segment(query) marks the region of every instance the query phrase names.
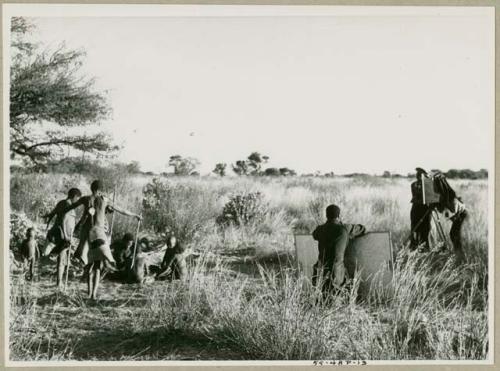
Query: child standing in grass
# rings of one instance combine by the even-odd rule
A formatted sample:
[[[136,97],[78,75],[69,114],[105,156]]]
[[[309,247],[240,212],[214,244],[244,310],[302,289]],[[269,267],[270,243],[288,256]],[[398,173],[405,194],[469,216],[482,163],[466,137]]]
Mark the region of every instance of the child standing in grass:
[[[28,228],[26,232],[26,239],[22,243],[21,248],[21,252],[24,259],[24,263],[25,267],[28,267],[28,274],[26,278],[30,280],[34,279],[36,262],[40,255],[35,237],[36,235],[34,228]]]

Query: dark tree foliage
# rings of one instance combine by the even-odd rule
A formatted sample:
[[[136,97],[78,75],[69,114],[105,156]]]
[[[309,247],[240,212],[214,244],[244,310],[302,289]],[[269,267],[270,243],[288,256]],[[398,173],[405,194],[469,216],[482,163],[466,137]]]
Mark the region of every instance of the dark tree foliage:
[[[212,171],[213,173],[218,175],[222,177],[226,175],[226,170],[227,164],[225,163],[217,163],[215,166],[214,170]]]
[[[240,160],[236,161],[236,163],[232,165],[232,168],[235,173],[239,175],[263,175],[262,169],[262,165],[268,162],[269,158],[268,156],[262,155],[258,152],[252,152],[247,158],[246,160]]]
[[[286,167],[281,167],[283,168],[279,168],[279,171],[280,175],[285,176],[293,176],[297,175],[295,171]]]
[[[11,25],[11,46],[10,93],[10,146],[11,158],[21,158],[28,164],[42,166],[49,160],[60,157],[70,148],[97,155],[105,155],[119,148],[111,144],[109,136],[102,132],[79,134],[71,133],[71,128],[82,127],[99,124],[109,116],[110,110],[105,94],[94,91],[94,79],[86,79],[80,72],[85,54],[82,50],[67,50],[63,44],[57,50],[50,52],[27,40],[27,36],[35,28],[25,18],[13,17]]]
[[[262,155],[258,152],[252,152],[248,157],[247,159],[248,165],[251,170],[251,174],[256,175],[260,174],[261,172],[262,165],[268,162],[269,158],[269,157],[265,155]]]
[[[244,160],[238,160],[234,165],[233,163],[232,168],[234,172],[238,175],[248,175],[250,170],[248,164],[248,162]]]
[[[174,155],[170,157],[168,165],[174,167],[174,175],[195,175],[199,174],[194,170],[199,166],[200,162],[196,159],[191,157],[183,157],[179,155]]]
[[[270,168],[266,168],[264,171],[264,175],[269,176],[280,176],[280,170],[278,168],[272,167]]]
[[[444,173],[444,174],[447,178],[454,179],[487,179],[488,177],[488,171],[485,169],[480,169],[479,171],[475,171],[468,169],[451,169]]]

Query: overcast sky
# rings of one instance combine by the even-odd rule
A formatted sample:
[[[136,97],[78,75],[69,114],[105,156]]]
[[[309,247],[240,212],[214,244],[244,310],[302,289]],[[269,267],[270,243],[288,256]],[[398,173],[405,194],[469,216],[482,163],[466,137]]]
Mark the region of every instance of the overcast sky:
[[[35,38],[53,47],[64,41],[69,48],[84,48],[87,52],[85,71],[98,79],[98,89],[108,89],[114,115],[106,125],[123,148],[120,158],[125,161],[139,160],[144,170],[165,171],[169,156],[176,154],[197,157],[202,163],[202,173],[212,170],[216,162],[233,162],[256,150],[271,157],[270,166],[287,166],[303,173],[319,171],[379,173],[386,170],[408,173],[418,166],[426,168],[489,168],[493,157],[494,63],[493,16],[477,10],[468,14],[464,11],[448,14],[445,10],[399,16],[378,11],[376,15],[354,13],[322,16],[216,16],[176,17],[34,17],[37,28]]]

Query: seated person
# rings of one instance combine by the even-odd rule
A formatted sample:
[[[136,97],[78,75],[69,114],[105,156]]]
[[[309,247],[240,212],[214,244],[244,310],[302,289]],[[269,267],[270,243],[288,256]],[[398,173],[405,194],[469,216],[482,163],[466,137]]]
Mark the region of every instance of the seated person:
[[[135,256],[131,253],[126,259],[127,282],[132,283],[137,283],[141,284],[145,282],[146,277],[149,273],[148,268],[148,264],[147,255],[142,251],[146,244],[143,239],[140,244],[137,245]]]
[[[174,235],[171,235],[167,240],[167,247],[161,266],[161,271],[157,275],[157,279],[178,279],[182,280],[186,279],[187,275],[187,266],[185,258],[183,254],[185,250],[181,244],[179,243]]]
[[[130,233],[125,233],[121,239],[112,243],[111,247],[113,256],[116,262],[116,266],[119,271],[125,271],[126,259],[133,254],[134,236]]]

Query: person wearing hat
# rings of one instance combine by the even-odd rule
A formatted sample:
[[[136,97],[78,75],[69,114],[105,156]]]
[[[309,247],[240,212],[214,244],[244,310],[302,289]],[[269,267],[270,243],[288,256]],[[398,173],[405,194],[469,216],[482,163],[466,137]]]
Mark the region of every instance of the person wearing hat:
[[[99,180],[94,180],[91,185],[91,195],[82,197],[79,201],[71,205],[66,211],[71,210],[83,205],[84,209],[83,215],[81,219],[78,223],[80,227],[80,242],[75,255],[88,267],[88,284],[89,298],[96,299],[101,270],[103,269],[105,260],[115,265],[115,261],[110,250],[108,238],[106,233],[107,225],[106,212],[117,212],[124,215],[134,217],[141,221],[141,216],[121,208],[111,202],[103,193],[103,183]]]
[[[340,209],[337,205],[331,204],[326,209],[326,215],[327,221],[315,229],[312,235],[315,240],[318,241],[318,260],[313,269],[313,286],[317,284],[319,278],[322,278],[322,289],[324,297],[333,291],[336,292],[345,284],[346,278],[344,261],[345,251],[350,238],[354,238],[362,235],[366,232],[366,228],[362,225],[358,224],[345,224],[340,221]]]
[[[410,249],[413,250],[422,245],[424,250],[429,250],[429,237],[431,226],[431,215],[429,205],[424,204],[422,178],[428,174],[424,169],[417,167],[416,170],[416,180],[411,185],[411,189],[412,197],[411,202],[412,204],[410,213],[411,229],[411,236]]]

